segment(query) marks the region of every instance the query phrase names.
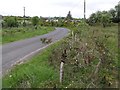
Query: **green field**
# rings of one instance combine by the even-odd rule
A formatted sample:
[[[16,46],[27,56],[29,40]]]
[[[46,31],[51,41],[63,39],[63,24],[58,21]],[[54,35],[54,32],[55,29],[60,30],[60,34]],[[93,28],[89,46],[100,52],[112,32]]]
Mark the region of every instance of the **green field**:
[[[20,87],[37,88],[44,87],[48,88],[53,87],[76,88],[105,88],[103,87],[113,88],[117,87],[117,82],[118,84],[117,77],[118,73],[117,69],[118,57],[118,40],[118,30],[117,26],[113,26],[104,28],[99,26],[89,26],[83,27],[79,27],[71,28],[71,30],[74,33],[67,37],[63,40],[49,47],[41,53],[35,56],[25,63],[20,65],[18,65],[7,75],[3,77],[3,88],[10,87]],[[67,57],[65,60],[64,70],[63,81],[62,86],[59,82],[59,71],[60,63],[61,59],[63,59],[62,55],[64,50],[68,51],[67,52]]]
[[[56,29],[53,27],[46,27],[38,26],[36,30],[35,27],[31,26],[32,27],[28,26],[30,27],[26,27],[12,28],[2,29],[2,44],[8,43],[20,40],[33,37],[44,34],[48,33]]]

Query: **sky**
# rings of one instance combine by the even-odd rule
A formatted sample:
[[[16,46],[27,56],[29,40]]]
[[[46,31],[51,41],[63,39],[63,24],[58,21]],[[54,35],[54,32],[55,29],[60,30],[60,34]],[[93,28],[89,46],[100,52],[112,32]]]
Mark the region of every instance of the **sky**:
[[[26,11],[26,16],[35,16],[52,17],[58,16],[62,17],[66,17],[66,16],[69,10],[70,12],[71,10],[72,17],[77,18],[83,18],[84,0],[1,0],[0,3],[0,14],[3,15],[10,15],[19,16],[23,16],[23,7],[25,7]],[[86,17],[88,18],[90,15],[91,14],[99,10],[101,11],[106,10],[110,10],[110,9],[115,7],[115,5],[117,5],[120,0],[86,0]]]

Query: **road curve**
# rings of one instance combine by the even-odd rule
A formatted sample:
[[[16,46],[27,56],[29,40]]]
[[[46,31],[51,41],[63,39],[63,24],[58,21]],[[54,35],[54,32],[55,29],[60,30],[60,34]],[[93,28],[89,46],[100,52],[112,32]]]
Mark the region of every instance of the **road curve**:
[[[38,36],[31,38],[27,39],[18,41],[3,45],[2,48],[2,74],[6,73],[13,65],[14,64],[17,62],[25,60],[26,56],[27,58],[27,59],[39,51],[47,47],[49,45],[47,44],[43,44],[40,40],[40,38],[49,38],[47,39],[51,38],[52,39],[52,43],[53,43],[61,39],[67,35],[69,31],[68,29],[64,28],[56,28],[55,30],[47,34],[41,35],[42,36]]]

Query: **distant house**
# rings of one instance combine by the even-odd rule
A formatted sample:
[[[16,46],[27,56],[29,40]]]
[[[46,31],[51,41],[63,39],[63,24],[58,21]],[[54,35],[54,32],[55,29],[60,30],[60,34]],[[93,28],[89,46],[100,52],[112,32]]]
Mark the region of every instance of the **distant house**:
[[[76,19],[72,18],[70,12],[69,12],[66,19],[66,17],[41,17],[44,18],[45,22],[59,22],[59,20],[63,22],[74,22],[72,23],[76,22],[80,22],[81,20],[80,19]]]
[[[45,20],[45,22],[58,22],[58,19],[51,17],[46,17]]]

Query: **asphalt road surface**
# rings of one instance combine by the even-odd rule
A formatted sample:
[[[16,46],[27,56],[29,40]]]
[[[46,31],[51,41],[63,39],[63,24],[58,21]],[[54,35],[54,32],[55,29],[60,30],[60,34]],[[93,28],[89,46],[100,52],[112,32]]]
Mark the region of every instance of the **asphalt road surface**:
[[[16,64],[19,64],[17,63],[22,62],[27,59],[31,57],[35,54],[39,52],[43,49],[57,41],[61,39],[67,35],[68,35],[69,30],[65,28],[56,28],[56,30],[51,32],[50,33],[35,37],[31,38],[18,41],[6,44],[2,46],[2,73],[3,75],[12,67]],[[52,39],[52,43],[48,44],[45,44],[40,41],[40,38],[45,38]]]

